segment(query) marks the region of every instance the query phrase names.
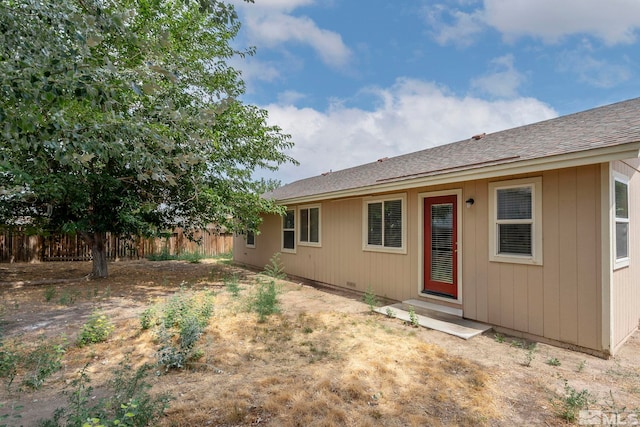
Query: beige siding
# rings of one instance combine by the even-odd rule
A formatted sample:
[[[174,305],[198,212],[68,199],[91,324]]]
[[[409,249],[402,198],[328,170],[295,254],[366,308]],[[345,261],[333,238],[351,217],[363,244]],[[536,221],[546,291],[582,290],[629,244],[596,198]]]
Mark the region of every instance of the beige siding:
[[[600,259],[600,165],[594,165],[505,178],[501,180],[541,176],[543,205],[543,266],[489,262],[488,216],[489,204],[488,180],[471,181],[448,186],[415,188],[406,192],[407,210],[407,254],[399,254],[362,251],[362,224],[363,198],[321,202],[322,248],[299,246],[295,254],[281,254],[287,273],[363,292],[370,286],[379,295],[398,300],[413,298],[429,299],[420,294],[421,258],[420,193],[457,189],[462,191],[462,221],[459,225],[462,251],[462,285],[461,306],[465,317],[534,335],[602,351],[600,296],[601,292]],[[264,232],[256,238],[256,249],[245,248],[242,241],[235,241],[235,260],[262,267],[271,255],[281,249],[280,218],[268,216],[260,229]],[[637,313],[619,314],[628,323],[637,322]],[[464,202],[469,196],[475,199],[474,205],[466,209]],[[616,297],[627,298],[628,293]],[[637,254],[640,248],[634,247]]]
[[[631,333],[637,329],[640,316],[640,198],[640,167],[638,159],[632,159],[627,161],[615,162],[613,166],[614,170],[629,178],[629,216],[630,222],[629,249],[630,261],[629,266],[618,269],[613,272],[612,295],[613,341],[614,349],[620,345]]]

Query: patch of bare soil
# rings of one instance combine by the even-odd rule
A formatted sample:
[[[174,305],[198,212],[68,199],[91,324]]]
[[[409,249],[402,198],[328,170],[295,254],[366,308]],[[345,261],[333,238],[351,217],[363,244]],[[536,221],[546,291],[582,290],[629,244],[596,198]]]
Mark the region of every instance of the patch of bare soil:
[[[150,262],[146,261],[111,263],[109,279],[90,281],[83,279],[91,270],[90,263],[0,264],[0,308],[4,346],[18,345],[27,348],[45,340],[67,343],[61,369],[52,375],[35,391],[21,386],[21,371],[9,388],[6,379],[0,391],[0,415],[10,415],[1,424],[30,426],[51,417],[56,408],[67,406],[70,386],[85,366],[97,395],[124,359],[136,366],[157,362],[158,341],[151,332],[141,330],[140,315],[145,309],[184,289],[215,291],[214,314],[198,344],[203,356],[183,370],[154,369],[151,394],[168,393],[174,398],[158,423],[165,426],[237,426],[386,425],[557,425],[566,422],[557,416],[567,390],[589,391],[594,409],[637,411],[640,400],[640,337],[636,333],[615,359],[607,360],[542,344],[531,347],[531,343],[490,333],[466,341],[432,330],[413,328],[396,319],[372,314],[359,299],[287,281],[279,281],[281,312],[262,323],[245,307],[256,288],[256,273],[212,260],[196,264],[179,261]],[[82,326],[97,308],[106,314],[116,326],[107,342],[79,348],[73,345]],[[242,288],[235,298],[225,283],[234,277]]]

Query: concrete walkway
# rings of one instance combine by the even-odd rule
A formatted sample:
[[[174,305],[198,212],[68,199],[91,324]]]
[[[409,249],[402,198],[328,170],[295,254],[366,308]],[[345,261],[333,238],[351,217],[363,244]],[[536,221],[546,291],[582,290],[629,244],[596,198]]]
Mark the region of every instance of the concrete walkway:
[[[492,328],[490,325],[463,319],[459,310],[449,309],[417,300],[408,300],[401,303],[375,308],[375,311],[381,314],[387,315],[391,312],[395,318],[410,322],[410,311],[413,307],[418,322],[420,326],[436,330],[465,339],[469,339],[486,331]]]

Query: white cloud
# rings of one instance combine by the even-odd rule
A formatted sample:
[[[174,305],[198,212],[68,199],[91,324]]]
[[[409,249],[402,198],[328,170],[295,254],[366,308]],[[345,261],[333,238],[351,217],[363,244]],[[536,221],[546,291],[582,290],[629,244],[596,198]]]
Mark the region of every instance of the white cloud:
[[[628,66],[608,62],[594,57],[590,54],[580,50],[563,52],[559,67],[561,71],[569,72],[577,74],[579,81],[595,87],[607,89],[614,87],[630,79],[632,74]]]
[[[473,42],[472,37],[488,26],[500,32],[506,40],[512,40],[524,36],[529,36],[542,39],[545,43],[555,43],[567,36],[581,34],[594,36],[609,45],[635,42],[640,24],[640,2],[636,0],[535,0],[484,0],[482,7],[467,11],[442,5],[433,8],[427,20],[437,33],[436,40],[441,43],[467,44]]]
[[[278,94],[278,104],[283,105],[294,105],[301,100],[305,99],[306,95],[300,92],[289,90]]]
[[[433,83],[410,79],[400,79],[390,88],[368,88],[367,91],[379,100],[379,105],[372,111],[348,107],[338,102],[323,112],[308,108],[299,108],[289,105],[269,105],[264,107],[269,111],[270,122],[277,124],[287,133],[291,134],[296,145],[289,153],[301,163],[300,167],[283,166],[280,171],[271,176],[285,183],[331,170],[338,170],[374,161],[382,157],[399,155],[467,138],[479,133],[496,131],[557,116],[555,111],[536,99],[527,98],[493,101],[470,97],[461,98],[450,93],[444,88]]]
[[[525,80],[525,76],[516,70],[514,66],[514,56],[510,54],[496,58],[491,61],[491,72],[480,77],[476,78],[471,81],[471,88],[475,91],[499,98],[515,98],[518,94],[518,89]]]
[[[435,38],[438,43],[442,45],[452,44],[463,47],[467,47],[474,43],[476,36],[486,29],[486,25],[483,21],[482,10],[477,10],[470,13],[455,9],[451,9],[442,5],[435,5],[425,8],[425,15],[427,22],[432,29]],[[454,23],[447,23],[451,21]]]
[[[312,0],[270,0],[247,5],[237,4],[244,14],[243,24],[251,44],[260,44],[260,46],[273,48],[291,43],[296,43],[310,46],[325,64],[334,68],[344,68],[348,63],[352,53],[343,41],[341,35],[333,31],[321,28],[311,19],[306,16],[294,16],[289,13],[300,6],[313,4]]]

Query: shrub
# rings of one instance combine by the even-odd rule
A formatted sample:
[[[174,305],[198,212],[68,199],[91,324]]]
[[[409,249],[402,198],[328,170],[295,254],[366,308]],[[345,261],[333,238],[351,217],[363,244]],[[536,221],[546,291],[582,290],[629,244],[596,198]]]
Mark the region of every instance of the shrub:
[[[145,310],[146,315],[141,319],[142,327],[156,325],[155,333],[160,346],[156,353],[158,364],[167,370],[184,368],[190,362],[198,359],[203,354],[195,346],[202,335],[213,312],[212,294],[207,292],[189,293],[181,291],[164,303],[156,307]]]
[[[275,279],[282,279],[286,278],[286,274],[284,271],[284,267],[281,262],[280,257],[280,253],[276,252],[270,259],[268,264],[264,268],[264,274],[271,277]]]
[[[363,296],[363,302],[364,302],[369,306],[370,312],[373,312],[375,308],[379,305],[379,301],[378,297],[374,294],[372,289],[370,285],[365,292]]]
[[[14,344],[8,345],[4,342],[0,342],[0,377],[5,378],[7,388],[9,390],[19,372],[22,377],[21,384],[31,389],[36,389],[40,388],[48,377],[62,368],[61,360],[65,352],[66,339],[46,339],[44,336],[40,338],[35,346],[30,346],[18,344]]]
[[[150,367],[145,365],[135,371],[127,363],[122,363],[108,384],[108,396],[95,402],[90,397],[92,393],[92,388],[89,384],[90,380],[86,372],[86,367],[82,369],[78,378],[71,382],[73,389],[70,393],[67,407],[56,409],[52,418],[39,421],[38,426],[43,427],[82,426],[123,426],[140,427],[154,425],[168,406],[169,396],[165,395],[151,396],[148,392],[150,385],[146,380]]]
[[[578,391],[573,387],[568,384],[567,379],[564,382],[564,396],[560,397],[558,402],[554,405],[558,416],[563,419],[570,422],[575,422],[577,418],[579,411],[585,408],[595,400],[588,390],[584,389],[582,391]]]
[[[24,365],[26,372],[23,381],[24,385],[32,389],[36,389],[40,388],[48,377],[62,368],[61,360],[65,352],[64,344],[55,344],[42,338],[36,348],[32,351],[28,353],[24,360]]]
[[[239,293],[242,289],[239,285],[239,280],[237,274],[235,274],[229,278],[225,278],[224,283],[226,290],[231,293],[233,297],[238,297]]]
[[[277,294],[278,294],[275,281],[272,280],[267,282],[258,281],[258,287],[256,293],[250,302],[250,309],[258,314],[259,320],[261,323],[265,321],[267,316],[280,312]]]
[[[109,335],[110,335],[114,328],[113,324],[109,320],[107,316],[98,311],[94,311],[88,320],[83,326],[77,340],[77,345],[80,347],[87,345],[106,341]]]

